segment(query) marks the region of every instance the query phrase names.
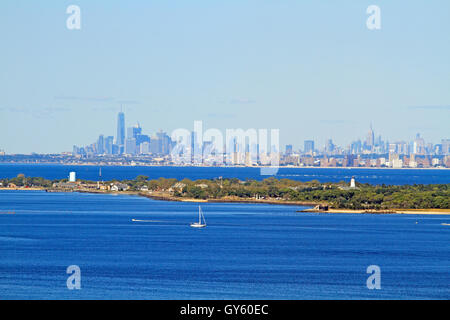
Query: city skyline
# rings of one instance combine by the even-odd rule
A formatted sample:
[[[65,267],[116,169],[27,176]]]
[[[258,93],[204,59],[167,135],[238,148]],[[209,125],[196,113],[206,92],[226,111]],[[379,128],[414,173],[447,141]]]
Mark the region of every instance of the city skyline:
[[[435,146],[442,148],[442,145],[447,146],[450,140],[444,136],[437,142],[425,141],[424,137],[420,133],[416,133],[415,137],[403,140],[395,139],[390,140],[388,137],[384,137],[380,134],[375,135],[372,122],[370,122],[370,126],[368,131],[365,135],[361,134],[342,146],[333,141],[333,137],[323,138],[319,140],[311,139],[300,141],[293,140],[284,144],[280,144],[281,153],[289,154],[288,149],[293,153],[312,153],[333,155],[334,154],[362,154],[367,150],[366,145],[381,147],[382,148],[373,152],[375,154],[391,153],[408,154],[412,153],[419,154],[440,154],[432,151]],[[82,145],[81,149],[88,148],[95,149],[94,154],[156,154],[155,150],[161,150],[162,146],[150,146],[150,139],[167,139],[164,155],[170,154],[170,150],[169,146],[172,142],[167,132],[160,128],[158,130],[152,129],[153,134],[142,134],[142,128],[137,120],[133,126],[127,126],[125,119],[125,112],[119,110],[117,117],[115,135],[107,135],[100,133],[97,140],[94,143]],[[420,147],[427,152],[418,152],[413,145],[418,138],[420,141]],[[130,143],[130,138],[135,139],[133,148],[134,151],[130,152],[131,147],[127,147]],[[0,155],[13,154],[8,152],[0,146]],[[149,142],[144,147],[147,152],[143,152],[140,148],[141,142]],[[56,154],[70,152],[67,150],[63,150],[58,152],[42,153],[40,154]],[[78,146],[72,144],[72,153]],[[251,128],[233,128],[246,130]],[[322,145],[319,141],[325,141]],[[136,139],[141,140],[136,143]],[[224,147],[226,150],[226,143]],[[119,109],[122,110],[123,106]]]
[[[258,135],[254,129],[248,130],[238,129],[226,130],[226,137],[215,128],[204,128],[201,121],[194,122],[194,130],[178,129],[183,131],[183,135],[173,132],[170,136],[162,130],[156,131],[151,135],[145,134],[139,123],[127,127],[125,112],[120,111],[117,115],[116,137],[101,133],[93,143],[83,146],[73,146],[72,152],[43,155],[33,154],[28,157],[21,155],[8,155],[0,148],[0,155],[5,162],[15,162],[120,165],[152,165],[239,166],[269,166],[276,168],[284,166],[305,167],[342,167],[413,168],[450,168],[450,139],[442,139],[440,143],[435,144],[427,141],[417,133],[414,139],[407,141],[394,141],[384,140],[380,134],[376,134],[371,123],[365,138],[354,140],[347,146],[339,146],[329,138],[323,148],[318,146],[314,140],[303,140],[303,148],[294,148],[292,144],[286,144],[284,150],[279,144],[277,132],[274,137],[272,130],[269,144],[267,138],[267,129],[261,136],[261,129]]]
[[[115,114],[122,104],[128,118],[146,128],[163,128],[169,132],[177,128],[187,128],[196,120],[201,120],[210,128],[279,128],[281,145],[294,144],[295,148],[301,148],[304,140],[315,140],[317,145],[324,145],[330,137],[336,145],[343,145],[358,137],[363,138],[371,122],[376,130],[392,140],[408,140],[419,132],[428,141],[436,143],[449,136],[448,125],[450,106],[449,78],[450,68],[450,43],[441,35],[450,32],[450,22],[446,14],[450,9],[449,1],[426,3],[419,1],[380,1],[383,24],[380,30],[369,30],[366,26],[368,3],[352,1],[321,3],[312,2],[268,3],[228,1],[224,3],[194,2],[151,3],[137,0],[131,4],[79,0],[82,22],[80,31],[66,28],[67,3],[30,3],[19,7],[7,2],[0,3],[0,28],[14,32],[4,32],[4,49],[0,54],[0,60],[4,77],[0,77],[0,148],[11,154],[22,153],[55,153],[71,150],[73,144],[82,145],[100,132],[115,133]]]
[[[354,155],[389,154],[408,155],[412,154],[419,155],[450,155],[450,139],[442,138],[439,144],[426,141],[418,132],[412,140],[400,141],[383,138],[381,134],[376,135],[371,123],[369,129],[364,139],[359,138],[344,146],[336,145],[330,137],[322,148],[316,144],[315,140],[304,140],[302,148],[294,148],[292,144],[286,144],[284,153],[281,146],[275,152],[289,156],[293,154],[328,155]],[[74,144],[73,155],[91,156],[96,155],[129,155],[150,154],[168,156],[176,144],[169,135],[161,129],[152,135],[144,134],[138,121],[134,126],[126,126],[125,113],[121,111],[117,114],[117,135],[104,137],[104,133],[100,134],[97,141],[89,145],[79,147]],[[228,140],[224,142],[223,153],[237,152],[237,148],[245,152],[255,153],[259,148],[259,140],[255,145],[251,145],[251,141],[241,142],[245,145],[237,146],[235,138],[232,146]],[[206,140],[198,141],[196,130],[190,132],[191,149],[194,150],[197,143],[202,151],[207,146],[213,148],[210,141]],[[266,152],[273,152],[271,149]]]

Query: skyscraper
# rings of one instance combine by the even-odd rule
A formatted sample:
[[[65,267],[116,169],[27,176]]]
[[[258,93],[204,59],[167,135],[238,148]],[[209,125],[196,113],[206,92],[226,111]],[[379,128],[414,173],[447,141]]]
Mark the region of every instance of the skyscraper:
[[[161,145],[160,144],[160,139],[156,136],[152,136],[150,140],[150,153],[155,154],[160,154]]]
[[[292,155],[293,151],[293,149],[292,145],[286,145],[286,149],[285,154],[288,155]]]
[[[146,142],[150,143],[150,137],[147,135],[142,134],[138,134],[135,138],[136,138],[136,145],[138,146],[143,143]]]
[[[441,143],[442,145],[442,153],[443,155],[447,155],[450,154],[450,139],[442,139]]]
[[[374,132],[372,128],[372,123],[370,126],[370,129],[367,135],[366,144],[368,150],[372,150],[374,145],[374,140],[375,140],[374,136]]]
[[[121,154],[124,152],[125,134],[125,117],[123,112],[119,112],[118,116],[117,129],[116,143],[118,146],[119,150],[119,154]]]
[[[142,154],[149,154],[150,152],[150,142],[146,142],[148,141],[144,142],[140,144],[140,148],[139,153]]]
[[[304,153],[313,153],[314,151],[314,141],[312,140],[305,140],[304,143]]]
[[[100,135],[97,142],[97,152],[98,154],[102,154],[105,153],[104,144],[104,140],[105,140],[103,135]]]
[[[416,138],[413,142],[413,153],[418,154],[425,154],[425,140],[421,137],[419,133],[417,133]]]
[[[113,154],[113,142],[114,138],[111,136],[109,136],[105,138],[104,150],[106,154]]]
[[[133,155],[137,153],[136,146],[136,139],[134,138],[128,138],[126,141],[125,152],[126,154]]]
[[[161,153],[165,155],[169,154],[171,150],[171,139],[166,133],[161,130],[155,134],[160,139],[161,143]]]
[[[127,128],[127,138],[137,138],[138,135],[142,134],[142,129],[138,122],[135,126]]]
[[[329,154],[330,154],[334,151],[335,147],[332,141],[332,139],[328,139],[326,144],[325,147],[325,152]]]

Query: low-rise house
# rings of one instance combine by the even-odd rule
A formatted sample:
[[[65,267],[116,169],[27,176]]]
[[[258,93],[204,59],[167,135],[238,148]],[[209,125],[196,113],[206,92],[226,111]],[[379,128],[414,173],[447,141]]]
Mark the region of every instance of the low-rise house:
[[[173,185],[173,188],[181,189],[185,187],[186,185],[186,184],[179,182],[177,182],[177,183]]]
[[[179,192],[181,193],[182,192],[184,187],[186,187],[186,184],[179,182],[175,183],[172,187],[168,188],[168,190],[167,190],[170,194],[174,194],[176,192],[174,191]]]
[[[126,184],[119,183],[115,184],[112,184],[111,187],[111,191],[125,191],[129,189],[129,186]]]
[[[72,190],[76,188],[78,185],[72,182],[58,182],[53,184],[53,188],[68,190]]]
[[[99,189],[99,185],[95,184],[82,183],[81,185],[80,183],[81,188],[84,189]]]

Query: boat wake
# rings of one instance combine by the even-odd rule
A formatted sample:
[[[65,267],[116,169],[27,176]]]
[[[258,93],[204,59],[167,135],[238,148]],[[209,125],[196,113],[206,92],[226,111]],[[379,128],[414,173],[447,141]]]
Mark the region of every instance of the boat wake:
[[[145,220],[133,219],[130,221],[137,222],[163,222],[165,221],[155,220]]]

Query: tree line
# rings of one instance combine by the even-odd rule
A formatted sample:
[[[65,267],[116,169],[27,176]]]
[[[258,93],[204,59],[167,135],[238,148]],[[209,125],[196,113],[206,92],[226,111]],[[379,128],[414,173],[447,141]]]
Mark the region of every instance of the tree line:
[[[290,201],[310,202],[327,204],[332,208],[359,209],[373,209],[377,210],[390,209],[450,209],[450,184],[436,184],[426,185],[422,184],[402,185],[374,185],[357,183],[356,188],[350,189],[347,182],[329,183],[321,183],[316,180],[305,182],[283,179],[268,178],[261,181],[253,180],[242,181],[235,178],[202,179],[198,180],[182,179],[182,180],[162,178],[150,180],[148,176],[140,175],[134,179],[121,181],[117,180],[105,181],[104,184],[122,183],[128,185],[131,191],[141,192],[145,190],[169,194],[175,197],[201,199],[225,199],[229,198],[254,199],[264,199]],[[49,180],[38,177],[27,177],[20,175],[11,179],[0,179],[4,187],[11,183],[17,186],[31,186],[49,188],[56,182],[66,182],[68,179],[56,180]],[[81,180],[81,183],[96,184],[96,181]]]

